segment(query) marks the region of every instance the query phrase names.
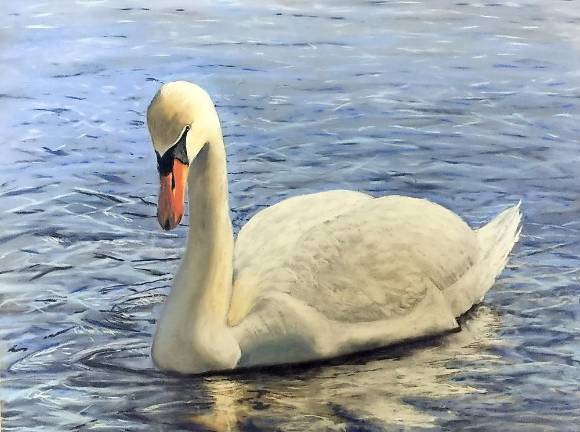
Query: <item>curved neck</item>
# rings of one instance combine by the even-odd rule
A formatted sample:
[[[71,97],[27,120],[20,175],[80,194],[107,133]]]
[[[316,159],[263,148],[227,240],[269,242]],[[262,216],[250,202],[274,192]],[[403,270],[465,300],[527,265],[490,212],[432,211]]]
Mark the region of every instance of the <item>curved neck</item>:
[[[206,144],[192,163],[188,180],[189,196],[189,230],[186,250],[174,281],[173,286],[156,327],[152,352],[154,361],[160,368],[187,373],[198,373],[210,370],[232,369],[236,364],[240,355],[239,345],[232,334],[226,319],[231,299],[233,256],[233,236],[228,204],[227,176],[224,145],[221,139]]]
[[[175,281],[171,295],[178,297],[180,301],[189,305],[190,319],[209,323],[213,326],[225,326],[231,297],[233,257],[233,234],[229,213],[226,162],[224,145],[221,141],[207,143],[191,164],[188,182],[189,208],[189,228],[186,251]]]

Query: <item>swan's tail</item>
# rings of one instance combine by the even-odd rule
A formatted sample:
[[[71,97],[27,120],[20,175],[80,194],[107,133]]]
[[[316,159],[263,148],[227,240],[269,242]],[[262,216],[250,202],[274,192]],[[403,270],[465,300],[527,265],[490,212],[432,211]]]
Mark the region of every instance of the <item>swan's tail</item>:
[[[456,318],[467,311],[474,305],[482,301],[485,294],[492,286],[506,265],[508,256],[514,245],[518,241],[521,229],[521,214],[520,209],[521,201],[517,205],[504,211],[487,224],[476,231],[479,247],[479,259],[465,275],[456,283],[444,292]]]

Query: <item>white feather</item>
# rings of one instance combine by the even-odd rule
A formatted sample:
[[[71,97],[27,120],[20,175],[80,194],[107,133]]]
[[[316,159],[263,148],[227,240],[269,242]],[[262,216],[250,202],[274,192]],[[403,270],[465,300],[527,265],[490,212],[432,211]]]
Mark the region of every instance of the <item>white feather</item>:
[[[191,163],[189,179],[190,228],[187,248],[171,292],[157,325],[152,357],[161,369],[193,373],[249,366],[299,362],[326,358],[442,333],[457,328],[456,318],[481,300],[505,266],[508,255],[519,236],[521,216],[518,205],[505,211],[483,228],[474,231],[454,213],[429,201],[401,196],[371,197],[363,193],[339,190],[290,198],[258,213],[241,230],[234,246],[229,210],[224,146],[215,109],[206,93],[193,84],[181,82],[164,85],[149,107],[149,127],[156,149],[161,153],[184,126],[190,126],[187,138],[188,153],[199,155]]]

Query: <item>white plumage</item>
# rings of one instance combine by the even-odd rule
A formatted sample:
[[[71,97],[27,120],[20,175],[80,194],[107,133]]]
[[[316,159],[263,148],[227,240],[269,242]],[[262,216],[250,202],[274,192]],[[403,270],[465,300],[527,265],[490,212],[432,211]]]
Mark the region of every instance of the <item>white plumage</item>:
[[[228,211],[225,155],[219,122],[210,98],[198,87],[190,83],[178,82],[164,85],[151,104],[148,114],[149,125],[155,148],[162,153],[177,137],[157,131],[168,123],[167,130],[181,131],[188,124],[187,151],[191,163],[189,177],[190,230],[186,252],[158,325],[153,346],[153,357],[159,368],[186,373],[196,373],[250,366],[300,362],[327,358],[445,332],[458,326],[456,318],[481,300],[505,266],[508,254],[518,239],[521,217],[518,205],[505,211],[483,228],[474,231],[456,215],[443,207],[425,200],[400,196],[372,197],[363,193],[339,190],[290,198],[258,213],[242,228],[234,245]]]

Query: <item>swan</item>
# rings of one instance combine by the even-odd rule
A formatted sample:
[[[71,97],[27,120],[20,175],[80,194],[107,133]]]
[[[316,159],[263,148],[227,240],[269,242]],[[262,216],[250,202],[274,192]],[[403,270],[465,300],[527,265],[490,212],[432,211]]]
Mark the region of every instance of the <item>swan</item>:
[[[330,358],[448,332],[458,328],[457,318],[480,301],[506,265],[508,255],[519,237],[521,216],[519,203],[503,212],[485,226],[473,231],[457,214],[427,200],[394,195],[375,198],[357,191],[335,190],[292,197],[259,212],[248,221],[240,231],[235,242],[229,212],[225,148],[219,118],[210,96],[194,83],[179,81],[162,85],[147,108],[147,126],[157,157],[160,185],[157,219],[163,229],[170,230],[178,225],[183,215],[186,189],[188,194],[189,220],[187,247],[156,325],[151,351],[153,362],[162,370],[185,374],[197,374],[257,366],[305,362]]]

